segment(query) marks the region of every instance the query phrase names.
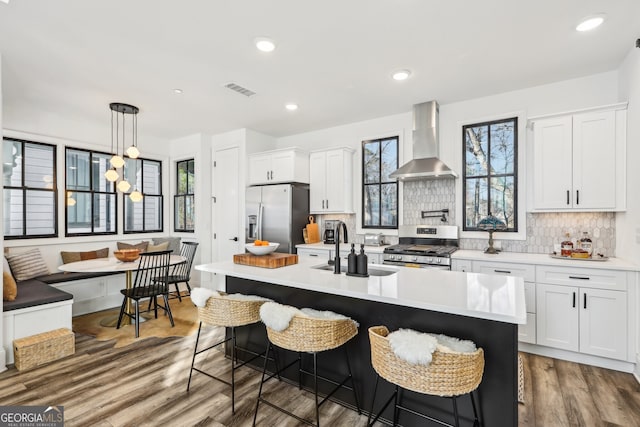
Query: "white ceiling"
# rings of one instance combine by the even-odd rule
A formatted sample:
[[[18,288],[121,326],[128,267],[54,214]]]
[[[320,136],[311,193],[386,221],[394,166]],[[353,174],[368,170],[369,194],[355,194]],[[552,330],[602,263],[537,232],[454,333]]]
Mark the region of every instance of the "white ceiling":
[[[16,0],[0,4],[0,40],[5,128],[16,115],[62,114],[83,121],[108,125],[110,101],[126,102],[138,106],[140,133],[171,139],[200,132],[213,134],[245,127],[274,136],[284,136],[409,111],[413,104],[435,99],[443,104],[616,69],[640,36],[640,0],[329,0],[186,0],[111,0],[105,1],[69,0]],[[581,17],[606,12],[605,24],[591,33],[578,33],[573,29]],[[277,49],[269,55],[256,50],[252,41],[258,36],[269,36],[277,42]],[[249,99],[223,87],[232,81],[257,93]],[[401,83],[390,79],[391,72],[402,67],[413,70],[411,78]],[[284,104],[293,100],[301,106],[297,112],[286,112]],[[173,93],[174,87],[184,91],[180,96]]]

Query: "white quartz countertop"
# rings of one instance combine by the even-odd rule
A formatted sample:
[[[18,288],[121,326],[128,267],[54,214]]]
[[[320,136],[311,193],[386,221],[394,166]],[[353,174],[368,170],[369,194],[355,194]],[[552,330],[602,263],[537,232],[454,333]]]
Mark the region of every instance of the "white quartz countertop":
[[[451,255],[452,260],[467,260],[530,264],[539,265],[560,266],[584,268],[590,268],[631,271],[640,271],[640,265],[620,258],[610,258],[604,261],[585,260],[575,259],[556,259],[547,254],[518,253],[514,252],[501,252],[497,254],[486,254],[482,251],[466,250],[458,250]]]
[[[306,244],[300,244],[296,245],[296,248],[301,249],[315,249],[331,251],[329,250],[335,250],[335,244],[326,244],[319,242],[320,243]],[[390,245],[376,246],[368,246],[364,245],[365,253],[369,253],[382,254],[385,248]],[[350,251],[351,247],[351,243],[340,243],[340,251]],[[358,254],[360,250],[360,243],[355,243],[355,249]]]
[[[394,274],[384,276],[354,277],[311,268],[318,265],[318,260],[300,259],[297,265],[271,269],[234,264],[231,260],[195,266],[197,270],[212,273],[337,295],[471,317],[516,324],[526,324],[526,315],[523,278],[518,277],[493,275],[378,265],[370,265],[368,269],[392,270]]]

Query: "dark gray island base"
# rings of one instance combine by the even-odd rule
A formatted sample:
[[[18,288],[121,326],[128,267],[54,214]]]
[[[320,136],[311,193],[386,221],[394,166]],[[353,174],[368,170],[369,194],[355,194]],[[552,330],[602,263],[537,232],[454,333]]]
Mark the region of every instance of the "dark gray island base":
[[[402,306],[318,292],[227,276],[226,281],[226,292],[258,295],[270,298],[277,302],[301,308],[308,307],[320,310],[330,310],[350,317],[359,322],[359,334],[345,345],[351,361],[356,388],[362,408],[367,414],[371,407],[376,374],[371,365],[368,327],[385,324],[391,331],[401,328],[409,328],[425,332],[441,333],[455,337],[472,340],[485,351],[485,369],[478,395],[479,409],[483,426],[492,427],[508,426],[514,427],[518,426],[517,389],[517,325],[513,324]],[[431,396],[405,391],[403,395],[403,405],[453,424],[451,399]],[[320,353],[318,357],[319,368],[324,376],[335,379],[345,375],[343,348]],[[264,325],[258,324],[237,329],[239,345],[257,351],[263,351],[267,341]],[[462,425],[473,425],[473,413],[468,395],[458,399],[458,406]],[[381,379],[374,411],[375,413],[391,394],[394,386]],[[424,426],[427,421],[401,410],[399,423],[404,426]],[[355,408],[354,395],[346,390],[341,390],[334,395],[335,399],[349,407]],[[296,358],[296,354],[277,348],[280,367]],[[296,368],[291,368],[283,375],[297,384],[298,378]],[[383,419],[392,420],[392,404],[383,414]],[[311,358],[303,356],[307,369],[311,369]],[[319,388],[325,393],[329,387]],[[310,387],[312,382],[307,381],[305,386]],[[305,417],[312,414],[297,414]],[[264,386],[269,389],[269,382]]]

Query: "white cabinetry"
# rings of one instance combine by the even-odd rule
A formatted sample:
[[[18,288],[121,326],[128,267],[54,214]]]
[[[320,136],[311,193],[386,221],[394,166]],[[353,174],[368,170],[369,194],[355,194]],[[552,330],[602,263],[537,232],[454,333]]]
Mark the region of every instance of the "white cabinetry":
[[[353,150],[345,148],[311,152],[309,160],[310,202],[310,212],[315,214],[334,213],[353,213],[353,192],[352,188]]]
[[[288,149],[277,150],[259,153],[251,154],[248,161],[249,167],[249,185],[262,184],[271,184],[289,182],[309,183],[309,159],[308,154],[300,150],[293,148]]]
[[[527,316],[527,323],[524,325],[519,325],[518,332],[519,341],[536,344],[536,299],[535,266],[527,264],[497,262],[487,261],[474,261],[472,264],[472,270],[458,270],[461,271],[472,271],[477,273],[481,273],[495,275],[505,275],[522,277],[524,279],[525,301]],[[464,264],[465,260],[456,260],[458,264],[458,268],[469,268]]]
[[[537,343],[541,345],[615,359],[627,360],[627,292],[626,275],[622,272],[592,269],[574,269],[559,267],[538,266],[537,271],[538,280],[537,287]]]
[[[574,114],[537,119],[532,120],[533,134],[532,154],[533,158],[533,174],[531,178],[533,189],[533,210],[548,211],[581,210],[615,211],[625,209],[625,198],[626,186],[625,182],[626,126],[626,105],[622,104],[605,109]]]
[[[319,249],[297,248],[297,255],[301,258],[317,259],[321,262],[327,262],[331,257],[331,251],[328,249]]]

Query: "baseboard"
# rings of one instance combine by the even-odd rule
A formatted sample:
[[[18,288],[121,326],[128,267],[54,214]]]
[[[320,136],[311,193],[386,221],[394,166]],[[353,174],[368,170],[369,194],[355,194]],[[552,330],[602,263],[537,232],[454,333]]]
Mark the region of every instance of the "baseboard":
[[[636,364],[629,362],[611,359],[563,350],[520,342],[518,346],[520,351],[553,358],[589,365],[634,374],[638,378],[636,368]]]

